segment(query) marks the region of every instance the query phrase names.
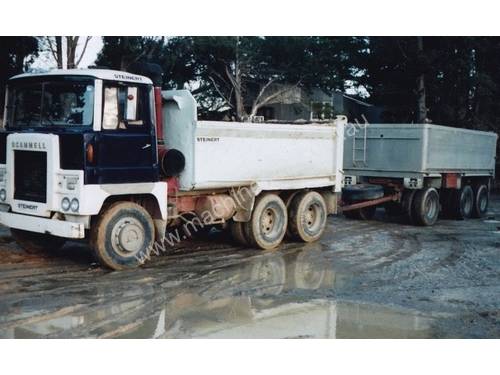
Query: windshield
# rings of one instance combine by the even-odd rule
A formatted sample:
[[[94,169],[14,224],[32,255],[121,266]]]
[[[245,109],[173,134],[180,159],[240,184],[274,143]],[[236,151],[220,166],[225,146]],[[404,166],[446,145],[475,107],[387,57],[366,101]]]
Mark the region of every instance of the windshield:
[[[9,91],[7,111],[7,127],[39,127],[62,126],[92,126],[93,116],[94,86],[92,79],[81,80],[66,81],[22,82],[18,84],[9,85]]]

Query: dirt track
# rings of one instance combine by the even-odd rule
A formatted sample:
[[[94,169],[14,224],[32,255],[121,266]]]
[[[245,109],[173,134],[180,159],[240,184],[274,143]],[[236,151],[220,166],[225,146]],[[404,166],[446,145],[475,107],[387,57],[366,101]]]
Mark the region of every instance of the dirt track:
[[[497,196],[486,219],[463,221],[440,221],[434,228],[421,228],[388,222],[380,209],[375,221],[354,221],[332,216],[322,241],[315,244],[286,243],[278,252],[265,253],[235,246],[221,233],[213,233],[209,239],[184,242],[165,256],[157,257],[140,270],[112,273],[97,266],[84,244],[71,243],[55,254],[28,255],[16,245],[5,228],[0,229],[0,337],[274,337],[500,337],[500,201]]]

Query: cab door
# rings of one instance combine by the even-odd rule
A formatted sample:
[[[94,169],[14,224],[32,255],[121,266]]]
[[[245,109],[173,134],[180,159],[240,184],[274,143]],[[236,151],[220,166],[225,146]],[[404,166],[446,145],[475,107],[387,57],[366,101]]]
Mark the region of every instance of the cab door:
[[[150,103],[152,86],[147,85],[113,82],[105,82],[103,89],[103,105],[102,130],[96,135],[95,142],[96,155],[94,175],[93,179],[97,184],[118,183],[154,182],[159,180],[159,172],[157,159],[156,142],[152,109]]]

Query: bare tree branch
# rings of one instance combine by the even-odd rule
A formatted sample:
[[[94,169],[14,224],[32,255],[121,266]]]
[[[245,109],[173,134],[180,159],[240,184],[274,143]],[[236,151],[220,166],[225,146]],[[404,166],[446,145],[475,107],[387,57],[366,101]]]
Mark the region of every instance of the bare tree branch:
[[[272,78],[264,85],[263,85],[256,98],[254,101],[253,106],[256,106],[259,102],[261,98],[264,93],[268,88],[268,87],[276,80]]]
[[[78,67],[82,60],[83,56],[84,56],[89,42],[92,38],[91,36],[87,36],[87,37],[84,44],[82,51],[76,63],[77,68]]]
[[[282,89],[275,92],[265,97],[259,102],[255,101],[252,107],[250,117],[252,117],[256,115],[258,110],[259,109],[277,97],[286,93],[296,88],[300,83],[300,81],[293,85],[287,86],[286,86]],[[269,87],[272,80],[270,80],[263,88],[259,94],[260,97],[262,97],[264,91]]]
[[[213,84],[213,85],[215,89],[224,101],[232,108],[234,108],[234,106],[230,101],[222,92],[219,88],[214,79],[212,78],[214,77],[209,76],[209,78]]]
[[[44,38],[48,43],[49,49],[52,55],[57,62],[57,54],[53,44],[50,38],[52,38],[48,36]]]

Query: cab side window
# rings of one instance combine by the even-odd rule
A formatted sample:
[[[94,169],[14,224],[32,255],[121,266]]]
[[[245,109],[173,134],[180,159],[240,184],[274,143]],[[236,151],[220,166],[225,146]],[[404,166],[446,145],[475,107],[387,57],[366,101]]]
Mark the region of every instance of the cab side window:
[[[139,128],[145,125],[147,106],[147,90],[138,86],[120,85],[111,85],[105,84],[104,89],[104,100],[102,126],[104,130],[111,130],[120,129],[124,130],[129,129]]]

